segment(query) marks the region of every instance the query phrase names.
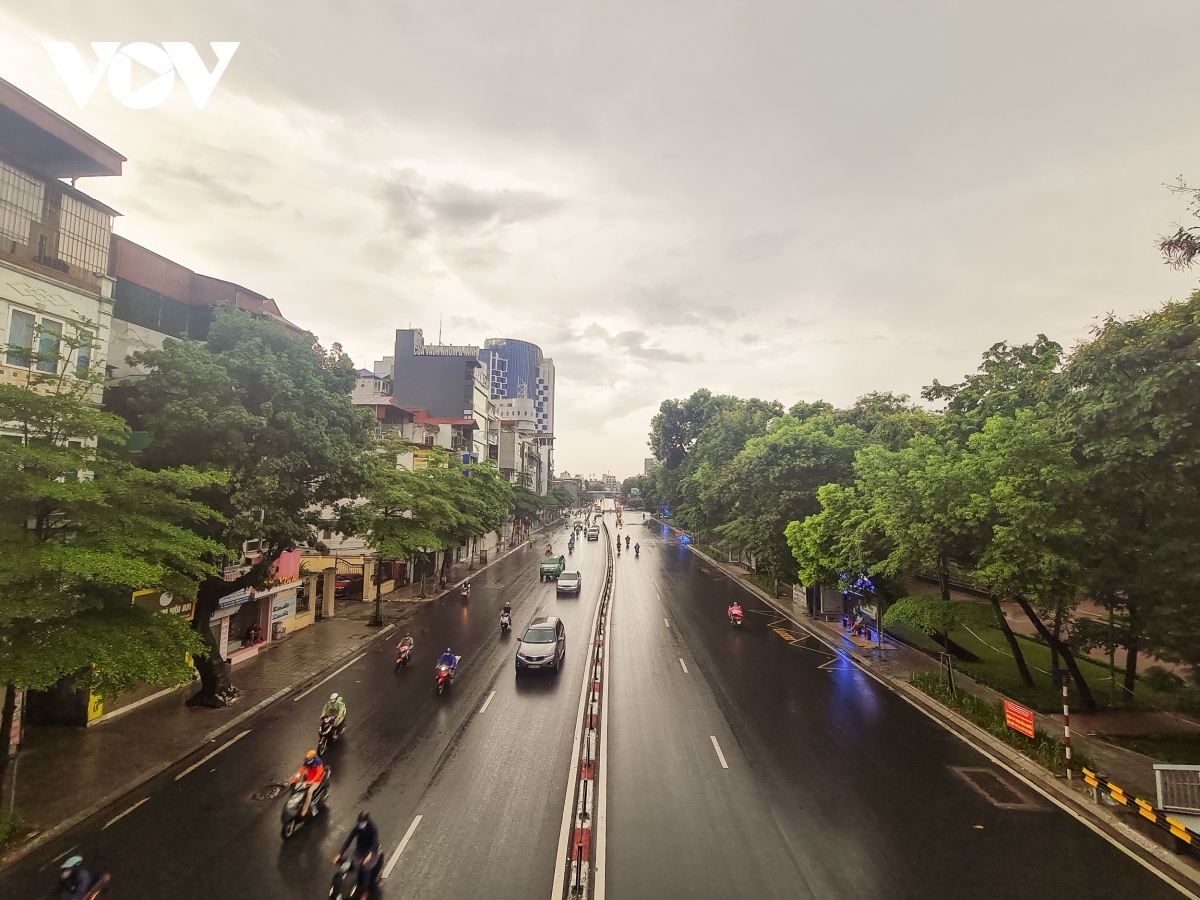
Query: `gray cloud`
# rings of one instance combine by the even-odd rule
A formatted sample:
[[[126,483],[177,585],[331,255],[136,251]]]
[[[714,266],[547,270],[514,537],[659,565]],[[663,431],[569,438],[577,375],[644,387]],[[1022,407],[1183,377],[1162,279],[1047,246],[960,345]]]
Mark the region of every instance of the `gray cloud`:
[[[516,223],[550,215],[564,208],[564,201],[530,190],[491,189],[484,190],[458,182],[434,183],[411,169],[405,169],[388,178],[382,186],[381,194],[388,223],[410,239],[424,238],[435,228],[459,236],[484,233]]]

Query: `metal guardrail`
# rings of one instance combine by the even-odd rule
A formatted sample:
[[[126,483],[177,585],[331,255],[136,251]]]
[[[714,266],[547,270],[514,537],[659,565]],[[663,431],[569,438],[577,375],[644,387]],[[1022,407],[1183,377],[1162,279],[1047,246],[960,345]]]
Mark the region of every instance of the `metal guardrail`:
[[[1082,769],[1085,783],[1094,789],[1097,801],[1102,790],[1114,801],[1130,808],[1149,821],[1171,834],[1175,842],[1174,851],[1181,854],[1185,849],[1200,850],[1200,833],[1195,832],[1184,823],[1138,798],[1129,796],[1118,786],[1108,781],[1106,777],[1085,767]]]

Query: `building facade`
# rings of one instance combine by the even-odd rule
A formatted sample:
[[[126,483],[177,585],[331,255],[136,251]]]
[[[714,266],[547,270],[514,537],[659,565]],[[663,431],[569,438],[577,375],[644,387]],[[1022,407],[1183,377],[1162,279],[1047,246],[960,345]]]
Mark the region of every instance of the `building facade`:
[[[486,371],[490,397],[503,408],[501,401],[528,401],[527,413],[534,430],[546,434],[554,434],[555,369],[552,359],[544,357],[540,347],[529,342],[507,338],[494,338],[485,340],[484,349],[479,352],[479,358]],[[524,413],[527,405],[521,403],[520,407]]]
[[[120,213],[73,187],[79,177],[120,176],[125,158],[7,82],[0,79],[0,345],[16,345],[0,353],[0,380],[20,384],[34,371],[45,374],[59,372],[82,376],[104,367],[110,354],[114,283],[108,276],[108,257],[113,217]],[[99,404],[102,388],[96,387],[93,399]]]

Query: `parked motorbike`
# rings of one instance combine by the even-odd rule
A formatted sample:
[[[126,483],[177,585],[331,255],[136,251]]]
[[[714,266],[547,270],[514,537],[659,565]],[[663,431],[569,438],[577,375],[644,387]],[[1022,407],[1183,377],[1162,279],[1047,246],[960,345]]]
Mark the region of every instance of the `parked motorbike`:
[[[397,672],[403,667],[407,667],[409,663],[412,648],[408,645],[400,645],[397,649],[397,656],[395,668]]]
[[[330,743],[339,739],[344,729],[344,723],[340,726],[336,725],[336,716],[332,715],[326,715],[321,717],[317,746],[318,755],[324,755]]]
[[[384,862],[381,850],[368,866],[370,870],[360,891],[361,866],[352,854],[346,854],[338,864],[338,868],[333,877],[329,894],[330,900],[357,900],[368,896],[371,889],[379,884]]]
[[[454,677],[455,671],[452,667],[443,663],[438,665],[436,671],[436,686],[438,695],[442,694],[445,689],[452,685]]]
[[[281,811],[282,836],[285,840],[289,838],[308,820],[314,818],[319,814],[328,793],[331,770],[327,765],[322,780],[315,790],[307,814],[301,816],[307,784],[299,779],[291,784],[291,791]]]
[[[500,625],[502,634],[507,632],[511,627],[511,615],[506,611],[502,611],[500,615]]]

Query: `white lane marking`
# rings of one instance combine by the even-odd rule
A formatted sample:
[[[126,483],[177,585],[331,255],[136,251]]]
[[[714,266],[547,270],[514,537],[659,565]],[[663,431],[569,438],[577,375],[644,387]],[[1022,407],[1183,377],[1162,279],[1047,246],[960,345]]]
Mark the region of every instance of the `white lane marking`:
[[[679,659],[680,664],[684,673],[684,674],[688,674],[688,670],[684,661],[681,657]]]
[[[664,618],[664,623],[665,627],[670,628],[670,624],[668,619]]]
[[[293,698],[293,702],[297,702],[328,681],[363,658],[365,654],[361,654],[356,657],[315,684],[304,692]]]
[[[718,757],[722,768],[728,769],[729,767],[718,743],[717,738],[713,735],[709,736]]]
[[[136,803],[107,822],[101,829],[104,830],[126,816],[145,803],[149,801],[150,797],[146,797]]]
[[[485,713],[489,705],[496,693],[494,689],[490,693],[482,706],[479,711],[480,714]]]
[[[52,859],[51,862],[57,862],[62,859],[66,857],[70,854],[77,849],[78,845],[73,845],[67,850]]]
[[[380,632],[380,636],[386,635],[397,626],[393,624],[386,627]]]
[[[596,800],[595,804],[596,816],[593,831],[595,853],[593,873],[593,900],[605,900],[606,836],[607,821],[606,804],[607,787],[608,729],[605,725],[609,720],[609,696],[611,691],[607,689],[607,666],[602,673],[601,721],[600,738],[599,777],[595,789]],[[609,616],[612,616],[612,598],[610,598]]]
[[[410,840],[423,817],[422,815],[416,815],[387,864],[382,874],[381,879],[387,879]]]
[[[251,728],[243,731],[235,737],[208,754],[191,766],[179,773],[174,780],[178,781],[215,756],[250,733]]]

